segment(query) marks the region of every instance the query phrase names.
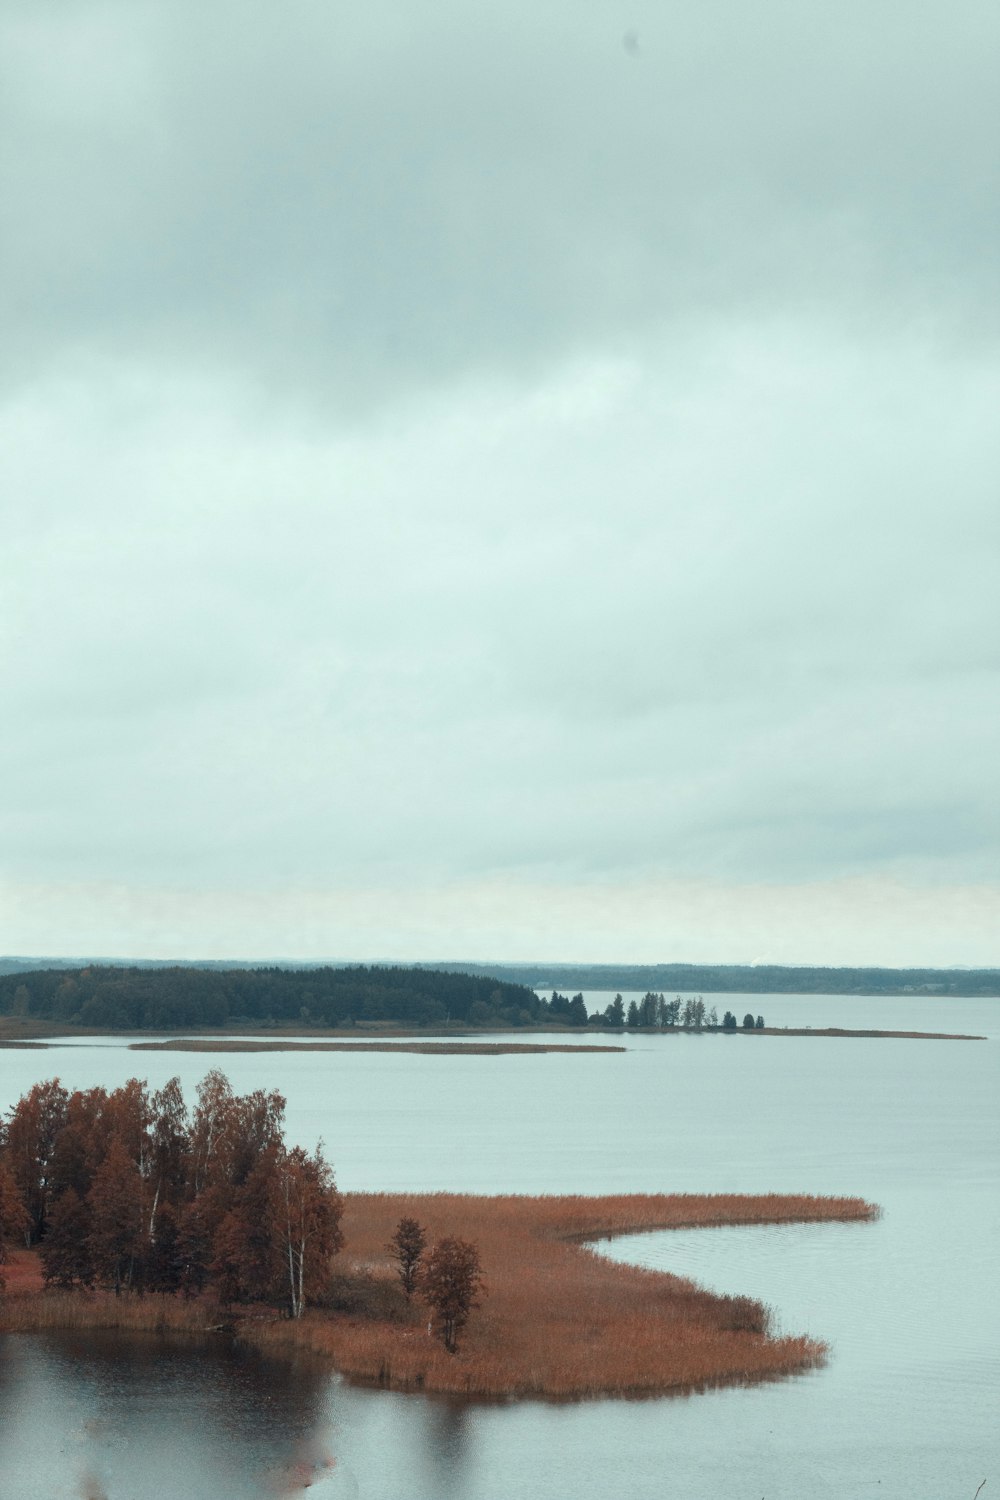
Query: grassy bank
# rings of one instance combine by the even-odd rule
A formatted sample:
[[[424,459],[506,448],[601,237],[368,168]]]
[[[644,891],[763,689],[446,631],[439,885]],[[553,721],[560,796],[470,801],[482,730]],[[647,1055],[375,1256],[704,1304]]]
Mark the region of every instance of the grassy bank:
[[[164,1297],[116,1298],[107,1293],[39,1293],[13,1280],[0,1317],[7,1329],[82,1326],[204,1329],[235,1320],[242,1339],[275,1352],[306,1348],[323,1355],[353,1380],[387,1387],[487,1397],[568,1397],[651,1394],[779,1377],[822,1363],[825,1345],[811,1336],[773,1338],[766,1309],[748,1297],[715,1295],[672,1275],[619,1265],[594,1253],[585,1242],[615,1235],[661,1229],[873,1218],[878,1210],[860,1199],[734,1195],[632,1195],[604,1198],[426,1195],[348,1194],[344,1219],[346,1249],[337,1259],[330,1308],[312,1310],[297,1323],[262,1313],[221,1312],[215,1302]],[[431,1239],[454,1234],[477,1244],[489,1291],[474,1313],[455,1356],[428,1334],[425,1308],[403,1297],[385,1244],[403,1215],[426,1224]]]

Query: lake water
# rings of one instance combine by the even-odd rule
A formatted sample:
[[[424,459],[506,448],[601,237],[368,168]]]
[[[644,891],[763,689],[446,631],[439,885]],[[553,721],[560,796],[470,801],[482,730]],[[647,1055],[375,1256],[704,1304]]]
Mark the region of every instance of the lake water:
[[[310,1145],[322,1135],[342,1187],[493,1192],[768,1191],[861,1194],[884,1206],[878,1223],[694,1231],[633,1237],[602,1248],[608,1253],[689,1276],[716,1289],[760,1296],[774,1307],[781,1329],[827,1338],[832,1356],[824,1369],[780,1383],[658,1400],[480,1406],[351,1388],[313,1363],[279,1364],[219,1346],[205,1350],[182,1341],[7,1337],[0,1352],[0,1500],[101,1494],[112,1500],[236,1500],[286,1492],[306,1474],[318,1496],[403,1500],[796,1500],[810,1495],[908,1500],[970,1500],[984,1477],[983,1500],[1000,1487],[1000,1000],[838,997],[705,996],[720,1009],[761,1011],[770,1025],[864,1026],[985,1033],[986,1043],[626,1035],[625,1054],[437,1057],[400,1053],[134,1054],[117,1037],[0,1054],[0,1109],[40,1078],[59,1075],[67,1086],[116,1085],[137,1074],[158,1086],[176,1072],[188,1095],[209,1066],[221,1065],[239,1090],[277,1086],[288,1096],[288,1138]]]

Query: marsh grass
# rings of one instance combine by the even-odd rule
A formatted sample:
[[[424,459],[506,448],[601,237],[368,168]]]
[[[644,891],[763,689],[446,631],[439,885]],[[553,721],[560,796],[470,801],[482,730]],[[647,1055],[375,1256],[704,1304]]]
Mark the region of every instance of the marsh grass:
[[[428,1333],[426,1309],[397,1305],[394,1320],[310,1313],[299,1325],[268,1323],[248,1331],[248,1338],[269,1348],[295,1342],[327,1355],[346,1376],[376,1385],[489,1397],[568,1397],[651,1394],[784,1376],[822,1363],[826,1346],[814,1337],[771,1337],[769,1310],[751,1297],[716,1295],[674,1275],[614,1263],[593,1252],[588,1242],[617,1235],[662,1229],[873,1218],[878,1209],[858,1199],[727,1195],[632,1195],[604,1198],[348,1194],[344,1220],[346,1246],[340,1265],[391,1284],[395,1269],[385,1247],[400,1217],[412,1216],[427,1226],[430,1240],[453,1234],[477,1244],[488,1290],[464,1332],[458,1353],[452,1356]]]

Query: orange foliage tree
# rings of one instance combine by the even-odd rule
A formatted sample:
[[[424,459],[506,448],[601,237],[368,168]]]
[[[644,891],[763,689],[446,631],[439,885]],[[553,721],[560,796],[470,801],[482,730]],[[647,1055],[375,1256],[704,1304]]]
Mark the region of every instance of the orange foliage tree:
[[[457,1337],[466,1324],[471,1310],[478,1305],[477,1294],[484,1290],[478,1249],[472,1242],[456,1237],[444,1237],[433,1246],[420,1270],[418,1284],[422,1296],[432,1309],[437,1331],[448,1350],[453,1353],[457,1350]]]
[[[4,1162],[0,1158],[0,1291],[5,1286],[2,1266],[6,1263],[7,1253],[6,1247],[9,1240],[23,1236],[28,1226],[28,1216],[22,1204],[16,1183],[11,1172]]]
[[[326,1289],[331,1259],[341,1245],[341,1200],[323,1153],[286,1148],[283,1139],[284,1097],[258,1090],[239,1097],[221,1072],[213,1071],[202,1081],[190,1119],[177,1078],[151,1096],[146,1084],[134,1078],[115,1091],[96,1089],[69,1094],[56,1081],[36,1085],[12,1108],[0,1133],[0,1241],[17,1232],[40,1244],[45,1283],[65,1286],[99,1284],[122,1290],[197,1293],[214,1281],[225,1299],[283,1301],[295,1318]]]

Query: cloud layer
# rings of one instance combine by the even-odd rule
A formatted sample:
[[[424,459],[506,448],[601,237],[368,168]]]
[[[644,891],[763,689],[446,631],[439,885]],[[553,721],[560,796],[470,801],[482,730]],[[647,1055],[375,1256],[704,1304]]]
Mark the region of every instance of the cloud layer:
[[[205,951],[215,913],[230,951],[465,956],[749,958],[759,949],[803,961],[998,962],[998,706],[995,224],[989,222],[992,7],[772,6],[750,17],[710,3],[682,16],[606,4],[472,14],[456,6],[376,5],[348,18],[304,2],[253,17],[225,3],[5,7],[2,295],[11,336],[0,361],[0,481],[3,498],[2,837],[7,896],[2,950]],[[293,920],[296,899],[310,912],[354,910],[352,924]],[[837,909],[836,936],[816,937],[817,892]],[[613,918],[591,942],[595,889]],[[664,889],[683,922],[658,921]]]

